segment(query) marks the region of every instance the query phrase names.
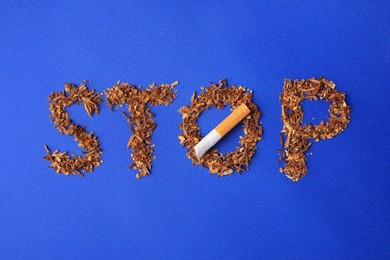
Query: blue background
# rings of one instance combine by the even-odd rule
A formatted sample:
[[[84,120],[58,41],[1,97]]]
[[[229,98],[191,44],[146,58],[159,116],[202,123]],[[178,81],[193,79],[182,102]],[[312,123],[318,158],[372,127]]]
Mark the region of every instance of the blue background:
[[[389,145],[389,83],[390,5],[388,1],[167,1],[160,3],[149,1],[5,1],[0,2],[0,114],[1,118],[0,161],[0,259],[81,259],[160,258],[164,259],[203,258],[237,259],[254,258],[383,259],[389,258],[390,184],[388,159]],[[177,98],[171,106],[152,107],[158,126],[153,135],[157,159],[153,163],[153,174],[140,180],[135,179],[135,171],[127,169],[130,153],[126,146],[130,134],[128,124],[120,111],[110,112],[105,101],[100,114],[91,120],[81,106],[74,106],[69,109],[75,122],[96,133],[102,142],[104,164],[86,177],[56,175],[41,156],[45,155],[43,144],[47,144],[53,149],[81,153],[72,137],[60,136],[50,121],[47,97],[52,91],[63,91],[65,81],[78,83],[85,79],[92,80],[90,86],[101,92],[119,80],[146,86],[154,81],[160,84],[179,80]],[[182,105],[188,105],[192,92],[226,77],[231,85],[241,85],[254,89],[254,100],[263,112],[264,139],[260,142],[250,170],[241,175],[217,178],[198,166],[192,166],[178,140],[181,116],[177,111]],[[322,76],[334,81],[339,90],[347,93],[348,103],[352,106],[351,123],[343,133],[331,140],[314,143],[312,154],[308,159],[309,174],[298,183],[293,183],[278,171],[279,134],[282,128],[279,94],[285,78],[308,78]],[[326,120],[327,102],[305,102],[306,122]],[[203,135],[230,112],[225,110],[210,109],[199,119]],[[225,152],[234,149],[242,130],[238,126],[218,147]]]

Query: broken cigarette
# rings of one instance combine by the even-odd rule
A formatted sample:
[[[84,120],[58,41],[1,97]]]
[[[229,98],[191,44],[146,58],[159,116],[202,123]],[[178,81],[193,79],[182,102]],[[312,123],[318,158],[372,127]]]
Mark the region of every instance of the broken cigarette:
[[[195,151],[195,155],[199,158],[201,157],[213,146],[224,136],[249,114],[250,112],[249,108],[243,103],[236,109],[217,126],[209,133],[194,147]]]

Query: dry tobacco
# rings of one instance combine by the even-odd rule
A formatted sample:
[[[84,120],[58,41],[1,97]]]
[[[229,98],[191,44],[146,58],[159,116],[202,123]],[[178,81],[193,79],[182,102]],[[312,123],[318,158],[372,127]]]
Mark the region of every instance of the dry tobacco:
[[[210,87],[202,88],[203,92],[196,97],[196,92],[191,96],[191,106],[184,106],[179,110],[182,114],[183,122],[178,126],[183,132],[179,135],[180,143],[188,149],[187,156],[194,164],[209,168],[209,173],[221,176],[232,174],[235,169],[238,173],[249,169],[249,163],[252,157],[255,153],[257,141],[261,140],[263,130],[259,123],[259,119],[261,114],[257,107],[252,101],[252,91],[240,86],[235,86],[229,87],[226,80],[221,80],[218,85],[211,83]],[[230,152],[225,155],[221,153],[216,149],[210,150],[200,158],[195,155],[194,146],[202,139],[197,121],[202,112],[213,106],[218,109],[222,109],[228,104],[234,109],[240,106],[243,102],[249,108],[251,112],[243,121],[243,125],[244,137],[240,137],[239,145],[236,151]]]
[[[128,166],[138,171],[135,177],[140,178],[150,174],[150,170],[152,166],[152,161],[155,157],[153,154],[155,145],[152,142],[152,135],[153,131],[156,127],[156,123],[153,118],[154,116],[147,104],[154,106],[171,104],[176,96],[176,90],[174,89],[178,82],[176,81],[170,85],[168,84],[164,84],[157,86],[153,83],[149,88],[143,90],[141,86],[138,87],[128,83],[121,83],[119,80],[112,88],[108,88],[105,92],[111,111],[115,105],[120,106],[128,103],[129,116],[124,111],[123,113],[130,124],[130,129],[133,133],[128,142],[127,147],[132,149],[131,157],[134,162]]]
[[[84,107],[90,117],[95,113],[99,114],[99,106],[102,102],[102,93],[95,94],[95,90],[89,90],[84,82],[77,86],[71,83],[66,83],[64,92],[54,92],[49,97],[49,103],[50,117],[56,128],[61,134],[69,135],[73,135],[75,140],[79,143],[78,146],[86,150],[85,156],[76,156],[72,157],[68,155],[68,152],[60,152],[56,149],[52,154],[46,144],[45,147],[47,154],[44,159],[51,162],[50,167],[55,169],[56,173],[62,173],[65,175],[71,175],[78,174],[79,176],[83,176],[82,172],[92,172],[94,167],[98,167],[102,163],[100,143],[96,136],[91,132],[89,133],[85,131],[85,127],[80,126],[74,123],[70,118],[70,114],[66,111],[66,107],[70,106],[76,103],[83,103]]]
[[[336,90],[333,82],[321,77],[317,79],[313,78],[306,80],[291,80],[287,79],[284,81],[283,92],[281,93],[280,100],[282,104],[282,119],[284,126],[280,138],[282,149],[280,150],[281,156],[280,160],[285,161],[285,168],[280,168],[280,172],[285,173],[292,181],[297,181],[307,174],[307,170],[305,153],[311,145],[308,139],[313,139],[318,142],[321,139],[328,139],[332,138],[344,130],[350,121],[350,109],[345,100],[345,94]],[[302,102],[304,99],[313,100],[325,100],[331,103],[329,110],[330,115],[326,124],[322,120],[319,125],[306,124],[302,126],[304,115],[302,108]]]

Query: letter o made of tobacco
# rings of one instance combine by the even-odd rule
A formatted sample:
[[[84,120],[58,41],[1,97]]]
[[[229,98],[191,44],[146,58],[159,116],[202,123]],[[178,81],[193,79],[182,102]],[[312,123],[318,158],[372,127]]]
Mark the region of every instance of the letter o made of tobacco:
[[[191,102],[190,106],[184,106],[178,111],[182,113],[183,122],[178,126],[183,132],[179,135],[180,143],[188,149],[187,156],[194,164],[209,168],[210,174],[217,174],[218,176],[231,175],[233,171],[242,172],[249,169],[249,163],[252,157],[255,153],[257,143],[262,137],[263,130],[259,122],[261,114],[257,107],[252,101],[252,91],[240,86],[235,86],[229,87],[226,80],[221,80],[218,85],[214,84],[206,88],[202,88],[202,93],[197,96],[195,92],[191,98]],[[251,112],[243,121],[243,125],[244,137],[240,137],[239,145],[235,151],[224,154],[220,153],[217,149],[211,149],[200,158],[195,155],[194,146],[202,139],[199,126],[197,122],[198,117],[206,110],[213,106],[220,110],[229,104],[233,110],[240,106],[243,102],[249,108]]]

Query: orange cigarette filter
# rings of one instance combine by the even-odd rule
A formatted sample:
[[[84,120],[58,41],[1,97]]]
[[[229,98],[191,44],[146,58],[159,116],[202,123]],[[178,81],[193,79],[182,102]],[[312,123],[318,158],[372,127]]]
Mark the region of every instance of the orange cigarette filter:
[[[213,146],[224,136],[231,130],[250,113],[250,109],[244,104],[242,104],[236,109],[216,127],[209,133],[194,147],[195,151],[195,155],[199,158],[201,157]]]
[[[215,129],[221,136],[222,137],[224,136],[231,130],[249,114],[250,112],[249,108],[243,103],[237,108],[231,114],[220,123]]]

